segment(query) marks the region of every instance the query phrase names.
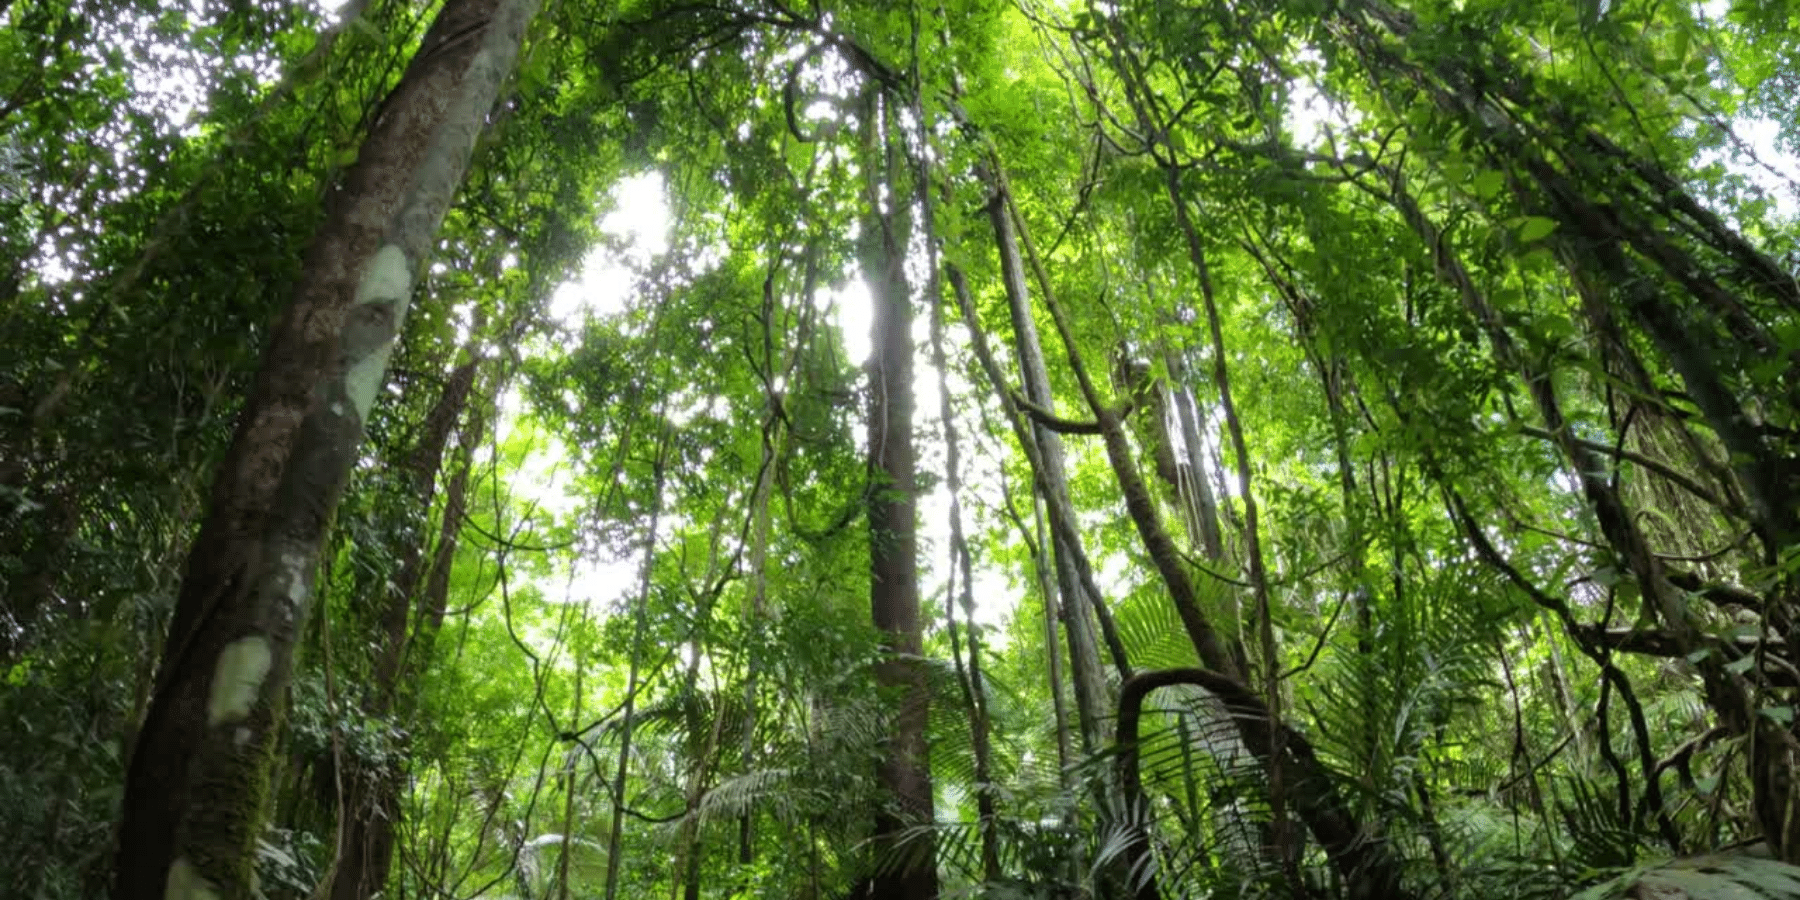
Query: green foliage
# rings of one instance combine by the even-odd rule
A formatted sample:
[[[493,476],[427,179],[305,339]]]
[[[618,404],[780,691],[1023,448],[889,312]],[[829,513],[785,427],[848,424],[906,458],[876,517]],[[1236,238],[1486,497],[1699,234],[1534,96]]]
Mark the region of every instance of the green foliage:
[[[1784,898],[1800,896],[1800,868],[1771,860],[1739,855],[1722,855],[1652,863],[1638,867],[1609,881],[1575,895],[1575,900],[1607,900],[1618,897],[1667,894],[1703,900],[1714,898]]]
[[[489,127],[433,259],[322,568],[322,612],[307,624],[258,865],[269,897],[307,897],[328,870],[355,778],[376,775],[395,790],[400,895],[830,897],[934,844],[946,896],[1076,898],[1153,881],[1163,896],[1344,896],[1350,889],[1296,809],[1213,695],[1189,687],[1158,692],[1140,727],[1141,818],[1115,809],[1117,747],[1080,745],[1066,640],[1045,629],[1035,475],[1004,416],[1020,356],[988,211],[1002,174],[1031,247],[1026,287],[1062,418],[1126,417],[1123,460],[1088,432],[1062,435],[1081,546],[1135,672],[1201,664],[1119,476],[1141,475],[1205,619],[1320,762],[1332,791],[1417,897],[1790,897],[1800,883],[1781,863],[1717,851],[1766,827],[1768,746],[1793,739],[1793,458],[1800,453],[1792,157],[1799,142],[1792,4],[1401,2],[786,4],[553,3]],[[0,893],[59,898],[103,891],[123,763],[154,683],[187,548],[313,225],[417,42],[418,9],[375,0],[344,24],[312,6],[248,3],[182,11],[130,3],[17,0],[0,19],[0,734]],[[890,852],[870,851],[871,810],[894,809],[876,774],[897,710],[873,685],[885,651],[869,622],[866,325],[854,225],[866,216],[858,99],[871,89],[894,104],[897,179],[878,203],[908,207],[918,231],[908,264],[921,324],[940,302],[976,612],[939,591],[923,624],[936,816]],[[948,581],[946,417],[920,364],[922,584]],[[465,361],[477,374],[434,462],[420,456],[446,385]],[[990,384],[945,268],[955,268],[1007,385]],[[1193,398],[1194,434],[1136,390]],[[1202,546],[1203,515],[1224,535],[1221,553]],[[1115,879],[1142,837],[1148,862]]]

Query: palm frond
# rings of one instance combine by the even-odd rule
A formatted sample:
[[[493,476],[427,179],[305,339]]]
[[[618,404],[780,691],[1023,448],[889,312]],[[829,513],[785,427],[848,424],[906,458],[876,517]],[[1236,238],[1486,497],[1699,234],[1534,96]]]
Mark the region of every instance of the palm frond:
[[[1654,898],[1685,898],[1689,900],[1786,900],[1800,897],[1800,867],[1770,859],[1738,854],[1714,854],[1700,857],[1670,860],[1636,868],[1578,894],[1571,900],[1612,900],[1629,897]]]
[[[786,768],[762,768],[723,779],[702,797],[696,811],[702,822],[735,819],[757,809],[766,811],[780,819],[789,820],[795,819],[810,790],[806,785],[806,779],[797,777],[794,770]]]

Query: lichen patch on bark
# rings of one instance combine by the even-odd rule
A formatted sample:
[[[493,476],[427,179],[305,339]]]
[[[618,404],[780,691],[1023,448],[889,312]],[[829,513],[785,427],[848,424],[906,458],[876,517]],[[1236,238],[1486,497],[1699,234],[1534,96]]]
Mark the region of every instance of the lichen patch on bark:
[[[214,885],[202,875],[186,858],[182,857],[175,860],[170,866],[164,893],[165,900],[218,900],[219,895]]]
[[[288,607],[286,611],[291,620],[296,611],[302,608],[308,598],[307,584],[304,576],[306,567],[314,565],[315,561],[300,553],[287,552],[282,554],[282,561],[284,570],[281,574],[286,579]]]
[[[251,635],[237,640],[226,646],[219,655],[212,681],[207,709],[208,726],[243,719],[254,706],[262,685],[270,670],[272,659],[269,641],[261,635]]]
[[[364,307],[388,307],[388,315],[381,328],[367,330],[380,333],[362,334],[346,333],[342,342],[347,364],[344,376],[345,392],[360,419],[365,422],[376,395],[384,379],[388,359],[412,290],[412,266],[407,254],[397,244],[389,243],[380,248],[370,261],[358,286],[354,307],[350,311],[345,331],[362,331],[356,326],[369,313]]]

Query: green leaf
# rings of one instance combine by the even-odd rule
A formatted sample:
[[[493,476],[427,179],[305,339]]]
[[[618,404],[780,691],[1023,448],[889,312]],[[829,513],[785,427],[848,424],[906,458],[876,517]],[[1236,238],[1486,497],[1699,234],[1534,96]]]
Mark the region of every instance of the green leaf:
[[[1543,217],[1532,216],[1524,218],[1518,228],[1518,237],[1520,241],[1528,243],[1538,241],[1552,233],[1559,226],[1555,220]]]
[[[1498,194],[1505,185],[1505,175],[1499,171],[1487,170],[1479,173],[1472,179],[1471,190],[1477,197],[1484,200],[1492,198]]]
[[[1783,726],[1789,726],[1793,724],[1795,716],[1794,706],[1761,707],[1758,712],[1762,715]]]

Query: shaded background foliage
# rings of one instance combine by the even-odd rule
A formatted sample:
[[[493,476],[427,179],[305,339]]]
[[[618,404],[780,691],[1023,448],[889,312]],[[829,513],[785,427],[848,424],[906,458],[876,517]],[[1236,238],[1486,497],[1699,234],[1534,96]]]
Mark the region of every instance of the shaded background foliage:
[[[1623,896],[1628,889],[1794,895],[1792,833],[1754,846],[1793,806],[1796,361],[1794,10],[1783,4],[1433,2],[725,4],[567,1],[541,14],[441,234],[321,566],[321,601],[304,634],[257,863],[267,897],[307,897],[331,875],[343,829],[388,822],[397,848],[385,896],[843,896],[929,847],[946,896],[1356,896],[1295,786],[1319,778],[1415,897]],[[208,485],[321,211],[435,10],[395,3],[154,5],[17,0],[0,8],[0,723],[0,890],[10,896],[94,896],[107,888],[122,778]],[[872,851],[869,812],[891,802],[875,775],[901,702],[874,687],[883,638],[869,623],[867,507],[885,488],[867,457],[867,287],[857,254],[869,207],[863,97],[878,93],[896,110],[885,146],[902,167],[875,194],[911,222],[906,264],[916,314],[927,725],[938,814],[894,848]],[[1271,764],[1233,720],[1233,698],[1186,684],[1149,693],[1138,735],[1115,735],[1117,693],[1139,672],[1219,666],[1192,642],[1192,611],[1222,635],[1249,693],[1318,761]],[[1092,615],[1055,575],[1057,505],[1031,421],[1064,431],[1070,512],[1112,636],[1089,661],[1066,643],[1071,617]],[[1044,356],[1057,411],[1021,404],[1020,360]],[[1008,254],[1017,255],[1037,350],[1012,319]],[[1103,679],[1097,719],[1070,685],[1083,664]],[[1140,804],[1122,794],[1121,758],[1141,775]],[[1029,242],[995,235],[994,208]],[[1195,584],[1187,611],[1169,565]]]

